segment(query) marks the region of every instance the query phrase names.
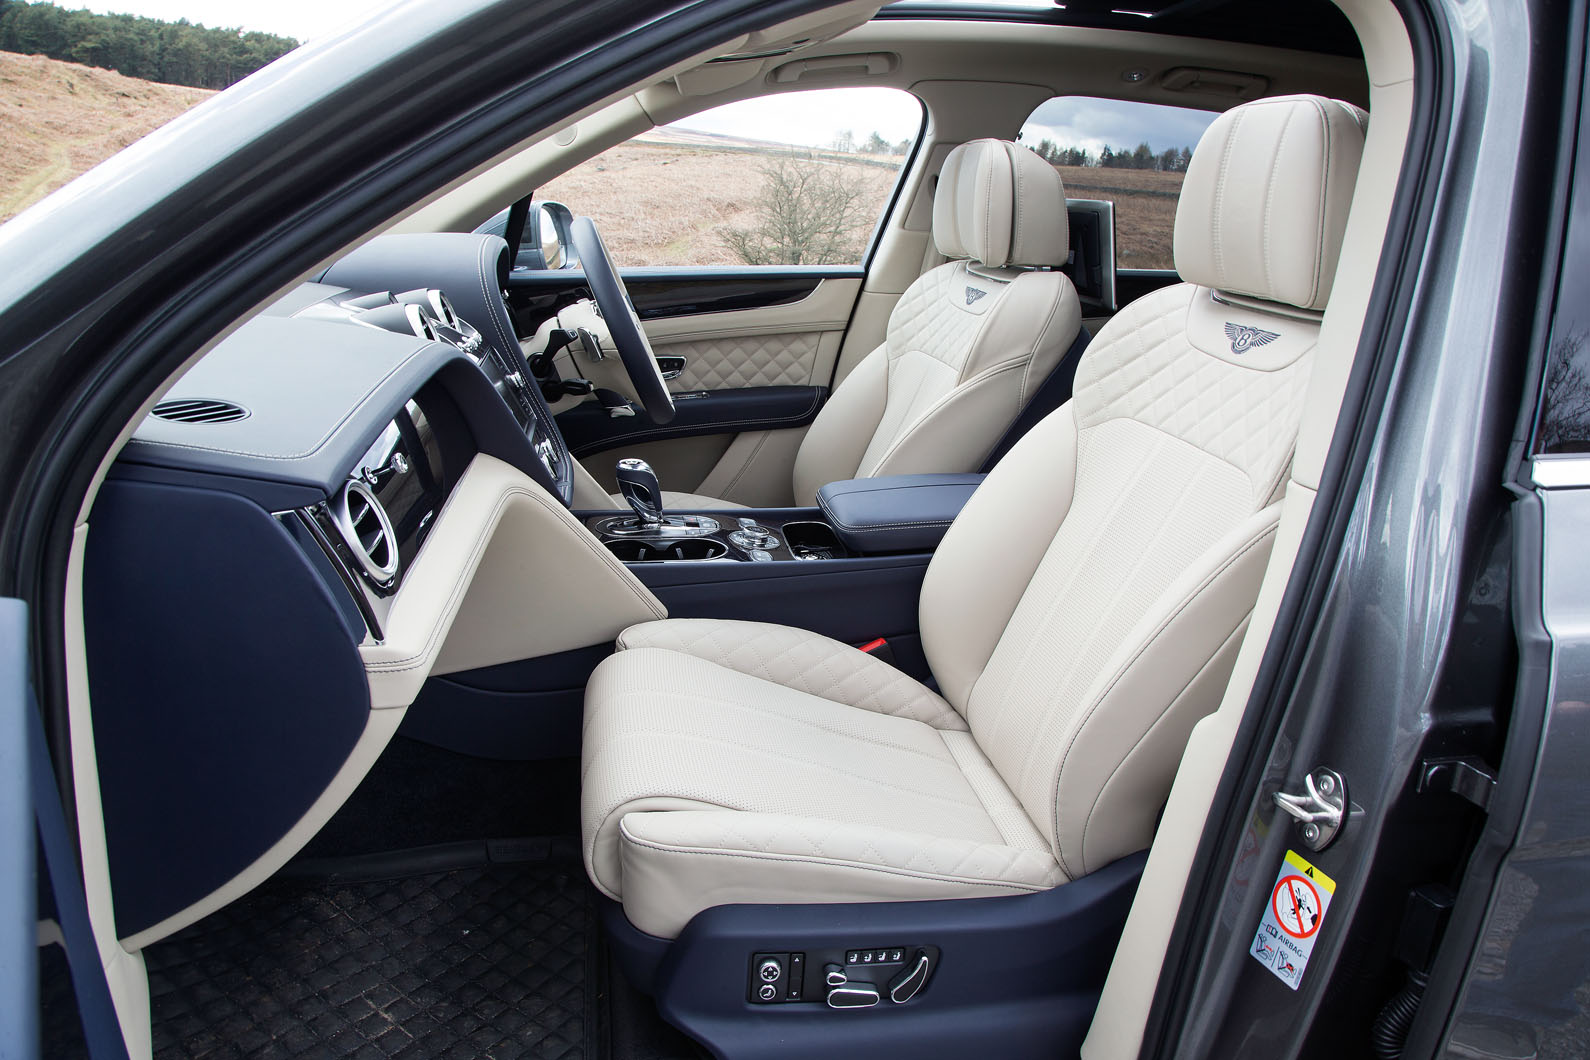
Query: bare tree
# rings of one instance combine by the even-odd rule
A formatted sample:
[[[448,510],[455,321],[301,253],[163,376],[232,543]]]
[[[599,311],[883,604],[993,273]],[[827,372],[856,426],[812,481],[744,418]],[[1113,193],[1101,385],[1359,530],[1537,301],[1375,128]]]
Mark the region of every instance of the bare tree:
[[[833,264],[859,261],[868,221],[864,181],[847,166],[802,158],[792,153],[778,156],[759,167],[764,182],[755,203],[756,221],[751,227],[726,230],[723,243],[747,264]]]
[[[1544,451],[1580,451],[1590,442],[1590,377],[1581,361],[1586,337],[1583,332],[1576,331],[1553,340],[1549,353],[1549,365],[1545,385],[1539,442]]]

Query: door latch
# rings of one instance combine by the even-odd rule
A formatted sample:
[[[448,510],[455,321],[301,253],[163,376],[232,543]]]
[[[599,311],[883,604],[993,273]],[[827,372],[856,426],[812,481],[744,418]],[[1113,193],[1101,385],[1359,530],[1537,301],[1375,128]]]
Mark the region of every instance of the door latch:
[[[1295,820],[1303,843],[1312,851],[1322,851],[1332,842],[1342,827],[1346,816],[1347,796],[1345,783],[1340,774],[1330,768],[1320,767],[1315,769],[1304,778],[1307,793],[1298,795],[1277,791],[1274,796],[1274,803]]]

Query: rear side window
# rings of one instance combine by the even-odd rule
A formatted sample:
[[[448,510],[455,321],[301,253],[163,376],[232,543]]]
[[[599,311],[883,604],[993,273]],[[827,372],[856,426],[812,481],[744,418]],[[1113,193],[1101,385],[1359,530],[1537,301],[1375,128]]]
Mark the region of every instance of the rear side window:
[[[1072,96],[1051,98],[1036,109],[1022,127],[1020,140],[1058,168],[1070,199],[1104,199],[1114,203],[1116,266],[1125,269],[1173,269],[1172,238],[1177,200],[1193,148],[1218,112],[1101,98]]]
[[[595,220],[616,261],[625,266],[728,266],[847,265],[860,264],[923,125],[923,107],[914,95],[898,89],[868,87],[783,93],[727,104],[652,130],[589,159],[538,189],[537,198],[556,200]]]

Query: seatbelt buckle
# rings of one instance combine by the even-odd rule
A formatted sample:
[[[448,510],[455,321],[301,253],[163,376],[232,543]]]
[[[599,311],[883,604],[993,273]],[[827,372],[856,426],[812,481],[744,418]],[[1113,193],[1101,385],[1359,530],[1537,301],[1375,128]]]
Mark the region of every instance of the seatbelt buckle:
[[[889,665],[895,665],[894,651],[885,638],[880,637],[858,646],[858,650],[870,655]]]

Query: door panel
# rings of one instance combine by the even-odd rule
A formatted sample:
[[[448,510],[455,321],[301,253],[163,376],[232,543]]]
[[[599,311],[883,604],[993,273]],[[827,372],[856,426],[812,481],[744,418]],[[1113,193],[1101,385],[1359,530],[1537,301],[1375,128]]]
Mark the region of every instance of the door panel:
[[[668,268],[624,270],[624,278],[657,357],[683,357],[683,372],[668,385],[678,398],[676,421],[663,427],[643,416],[610,418],[593,402],[569,398],[554,408],[572,451],[603,487],[613,492],[613,462],[622,455],[650,461],[667,490],[702,493],[757,507],[791,504],[793,459],[806,427],[821,407],[865,273],[860,266],[774,267],[747,269],[698,269]],[[543,315],[549,302],[577,291],[584,279],[575,269],[512,276],[509,297],[525,310]],[[591,378],[599,385],[627,391],[621,379],[604,377],[619,369],[610,354],[594,363],[583,350],[571,346],[555,357],[562,376]],[[526,353],[538,352],[530,341]]]
[[[646,320],[645,327],[657,356],[680,356],[687,358],[684,373],[670,384],[675,392],[774,386],[828,386],[841,341],[862,282],[858,276],[825,278],[805,297],[790,303],[727,312],[675,313]]]

